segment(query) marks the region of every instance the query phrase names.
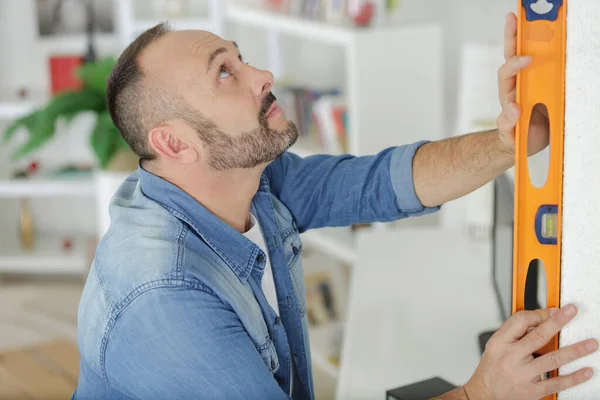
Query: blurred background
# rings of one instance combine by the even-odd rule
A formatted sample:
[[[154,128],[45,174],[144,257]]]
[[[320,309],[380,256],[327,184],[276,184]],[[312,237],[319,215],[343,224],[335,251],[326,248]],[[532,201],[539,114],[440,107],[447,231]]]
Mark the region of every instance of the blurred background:
[[[255,66],[273,71],[276,81],[275,92],[287,116],[298,124],[302,136],[292,150],[303,156],[318,153],[366,155],[388,147],[424,139],[434,140],[493,127],[500,108],[497,97],[497,69],[502,65],[505,13],[516,12],[517,0],[0,0],[0,281],[0,398],[69,398],[78,374],[76,337],[78,303],[96,244],[110,222],[107,209],[113,191],[138,164],[110,122],[103,101],[104,82],[115,58],[140,32],[166,19],[177,29],[206,29],[238,42],[245,59]],[[485,338],[502,324],[511,308],[512,256],[512,170],[495,181],[464,198],[445,205],[438,214],[385,224],[326,229],[303,234],[303,249],[313,365],[318,399],[383,398],[387,390],[436,375],[461,385],[477,366]],[[532,275],[533,305],[543,302],[544,280],[542,267]],[[544,183],[546,152],[532,159],[532,179]]]

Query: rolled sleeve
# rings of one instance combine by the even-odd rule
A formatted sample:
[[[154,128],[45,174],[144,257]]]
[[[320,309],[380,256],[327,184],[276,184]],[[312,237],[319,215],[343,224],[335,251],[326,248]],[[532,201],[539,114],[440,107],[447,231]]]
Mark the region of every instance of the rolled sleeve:
[[[398,207],[402,212],[410,214],[411,216],[426,215],[438,211],[442,206],[430,207],[425,207],[420,201],[417,196],[414,185],[413,172],[413,161],[416,151],[423,145],[430,141],[420,141],[413,144],[404,146],[397,147],[392,154],[390,162],[390,174],[394,191],[396,196]]]

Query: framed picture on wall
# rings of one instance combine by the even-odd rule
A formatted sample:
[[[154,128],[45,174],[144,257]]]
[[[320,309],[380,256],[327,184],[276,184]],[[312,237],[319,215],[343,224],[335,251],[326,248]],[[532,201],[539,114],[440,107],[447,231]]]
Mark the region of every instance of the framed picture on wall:
[[[36,0],[36,10],[38,34],[42,39],[48,39],[54,36],[80,36],[88,32],[88,24],[92,24],[91,27],[95,33],[104,34],[113,34],[115,30],[114,13],[113,1],[109,0]]]

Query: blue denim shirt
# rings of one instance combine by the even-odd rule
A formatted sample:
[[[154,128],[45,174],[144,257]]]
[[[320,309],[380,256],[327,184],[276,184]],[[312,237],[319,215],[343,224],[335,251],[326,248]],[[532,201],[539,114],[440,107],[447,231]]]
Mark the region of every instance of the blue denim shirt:
[[[111,226],[99,243],[81,299],[78,316],[78,344],[81,357],[79,381],[73,399],[284,399],[289,398],[290,370],[294,370],[292,399],[314,399],[314,392],[307,322],[300,233],[316,228],[389,221],[436,211],[440,207],[424,208],[416,196],[412,176],[412,161],[416,149],[425,142],[386,149],[375,155],[362,157],[319,155],[303,158],[286,152],[265,169],[250,210],[259,220],[268,249],[278,296],[279,319],[266,300],[260,284],[265,265],[265,256],[258,246],[233,229],[176,186],[140,168],[120,185],[110,204]]]

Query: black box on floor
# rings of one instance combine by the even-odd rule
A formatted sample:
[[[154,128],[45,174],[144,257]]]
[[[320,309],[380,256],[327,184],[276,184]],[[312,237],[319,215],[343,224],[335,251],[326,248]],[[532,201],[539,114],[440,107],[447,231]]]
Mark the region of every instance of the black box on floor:
[[[394,389],[387,391],[386,395],[386,400],[426,400],[444,394],[457,388],[457,387],[438,377],[430,379]]]

